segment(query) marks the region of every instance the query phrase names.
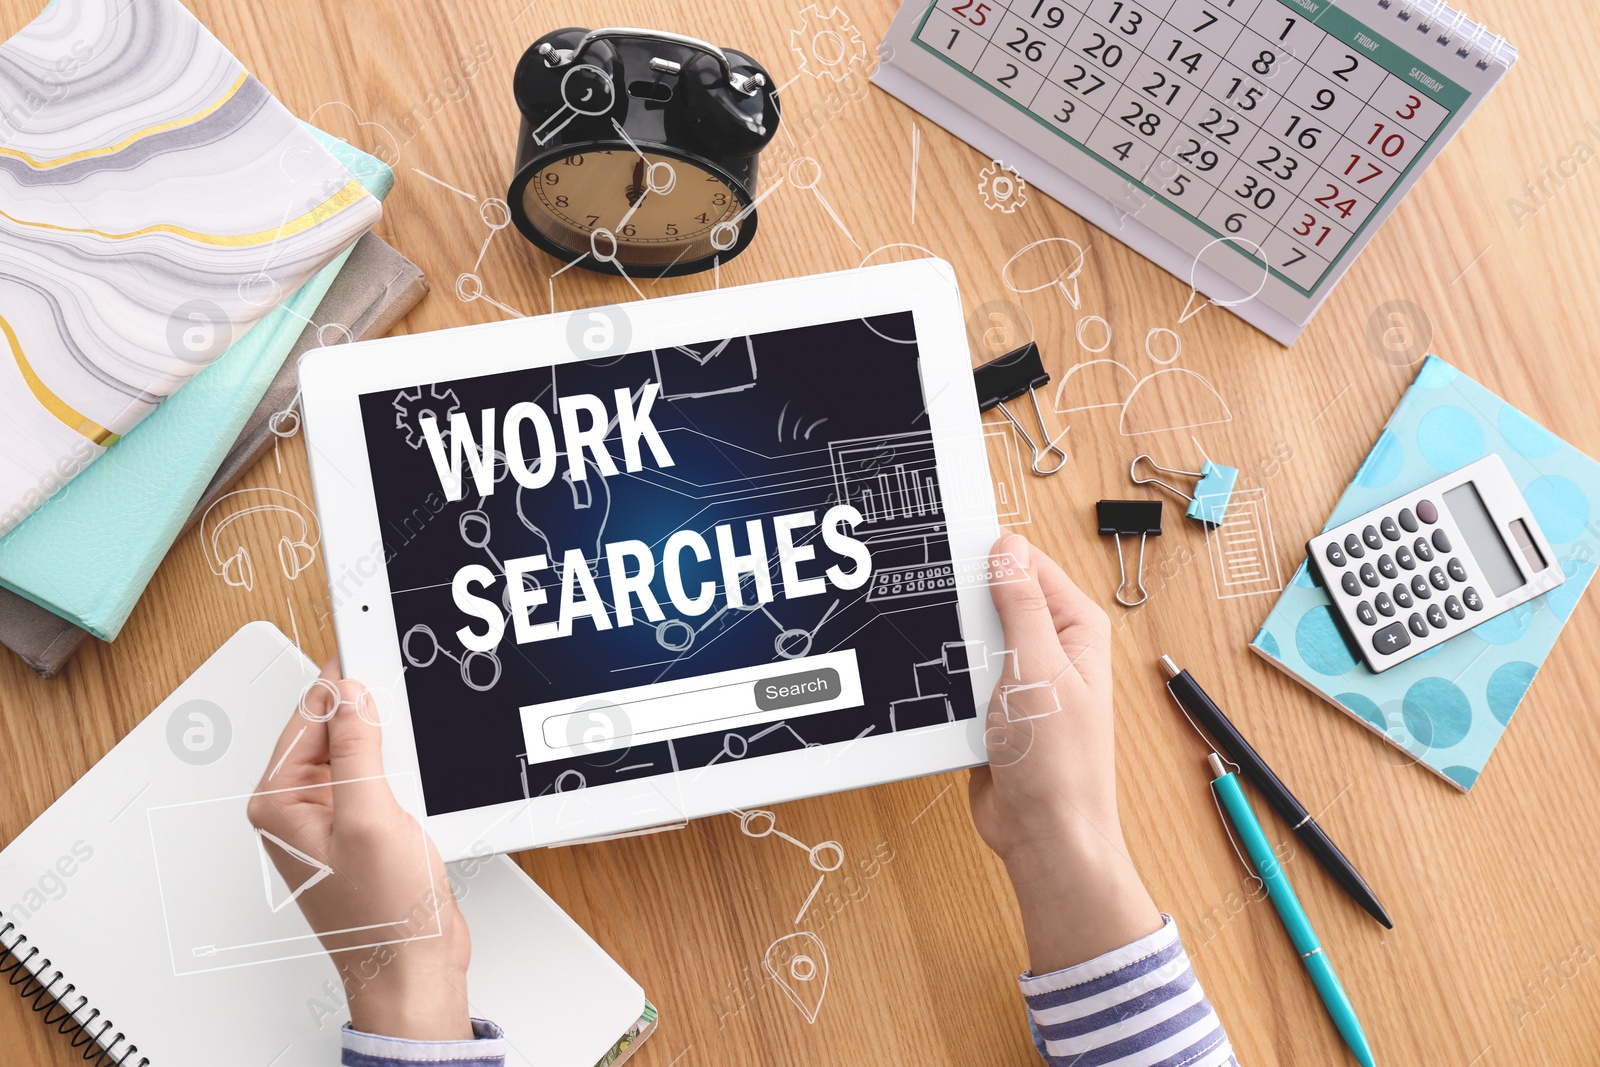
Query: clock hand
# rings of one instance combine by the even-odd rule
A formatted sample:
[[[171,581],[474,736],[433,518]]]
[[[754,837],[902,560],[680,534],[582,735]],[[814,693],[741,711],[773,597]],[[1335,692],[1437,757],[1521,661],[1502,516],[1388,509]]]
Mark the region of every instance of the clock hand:
[[[632,181],[626,190],[626,194],[630,207],[637,208],[642,201],[646,193],[645,177],[646,167],[645,159],[641,156],[634,166]]]

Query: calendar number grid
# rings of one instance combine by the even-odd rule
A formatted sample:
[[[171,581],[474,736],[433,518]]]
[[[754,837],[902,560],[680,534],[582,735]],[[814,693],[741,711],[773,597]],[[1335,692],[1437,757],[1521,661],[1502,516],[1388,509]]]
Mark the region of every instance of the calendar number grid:
[[[1459,109],[1464,90],[1438,75],[1440,102],[1282,0],[935,0],[913,36],[916,42],[1183,216],[1249,259],[1306,296],[1317,289]],[[1370,43],[1378,33],[1348,19]],[[1259,257],[1237,241],[1259,247]]]

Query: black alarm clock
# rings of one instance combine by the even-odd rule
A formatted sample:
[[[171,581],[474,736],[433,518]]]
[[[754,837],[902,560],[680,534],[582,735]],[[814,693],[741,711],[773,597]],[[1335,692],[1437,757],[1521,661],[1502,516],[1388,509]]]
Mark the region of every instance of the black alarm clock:
[[[747,54],[674,33],[621,27],[600,29],[566,28],[544,35],[523,54],[514,75],[514,94],[522,116],[513,178],[506,198],[519,232],[548,254],[588,269],[650,278],[700,272],[740,254],[755,236],[759,152],[772,140],[780,120],[776,91],[767,72]]]

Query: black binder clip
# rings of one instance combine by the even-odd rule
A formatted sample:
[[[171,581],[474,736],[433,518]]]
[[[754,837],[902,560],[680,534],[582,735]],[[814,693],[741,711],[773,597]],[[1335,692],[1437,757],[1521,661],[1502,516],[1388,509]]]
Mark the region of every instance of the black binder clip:
[[[1050,440],[1035,391],[1050,381],[1035,343],[1030,343],[978,366],[973,372],[981,411],[999,408],[1031,451],[1030,469],[1037,475],[1044,476],[1059,472],[1070,458],[1064,450]],[[1017,398],[1027,392],[1033,407],[1044,447],[1039,446],[1005,405],[1005,401]],[[1047,469],[1041,467],[1041,458],[1052,452],[1060,456],[1059,462]]]
[[[1119,567],[1119,585],[1115,594],[1116,601],[1126,607],[1138,606],[1149,598],[1142,581],[1142,568],[1146,537],[1162,535],[1162,502],[1158,500],[1101,500],[1096,505],[1099,529],[1101,536],[1116,536]],[[1120,541],[1123,535],[1137,535],[1141,538],[1135,577],[1138,600],[1125,599],[1123,593],[1128,580]]]

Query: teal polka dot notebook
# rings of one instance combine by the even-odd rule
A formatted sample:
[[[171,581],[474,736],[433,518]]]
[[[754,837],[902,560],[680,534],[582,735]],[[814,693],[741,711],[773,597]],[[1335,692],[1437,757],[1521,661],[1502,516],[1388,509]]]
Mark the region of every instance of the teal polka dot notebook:
[[[1326,523],[1328,529],[1488,454],[1499,454],[1523,493],[1563,567],[1567,580],[1559,587],[1383,673],[1373,675],[1350,649],[1325,592],[1314,584],[1304,561],[1250,644],[1253,650],[1402,750],[1406,756],[1465,791],[1473,786],[1596,570],[1595,559],[1600,543],[1600,465],[1437,356],[1429,356]]]

